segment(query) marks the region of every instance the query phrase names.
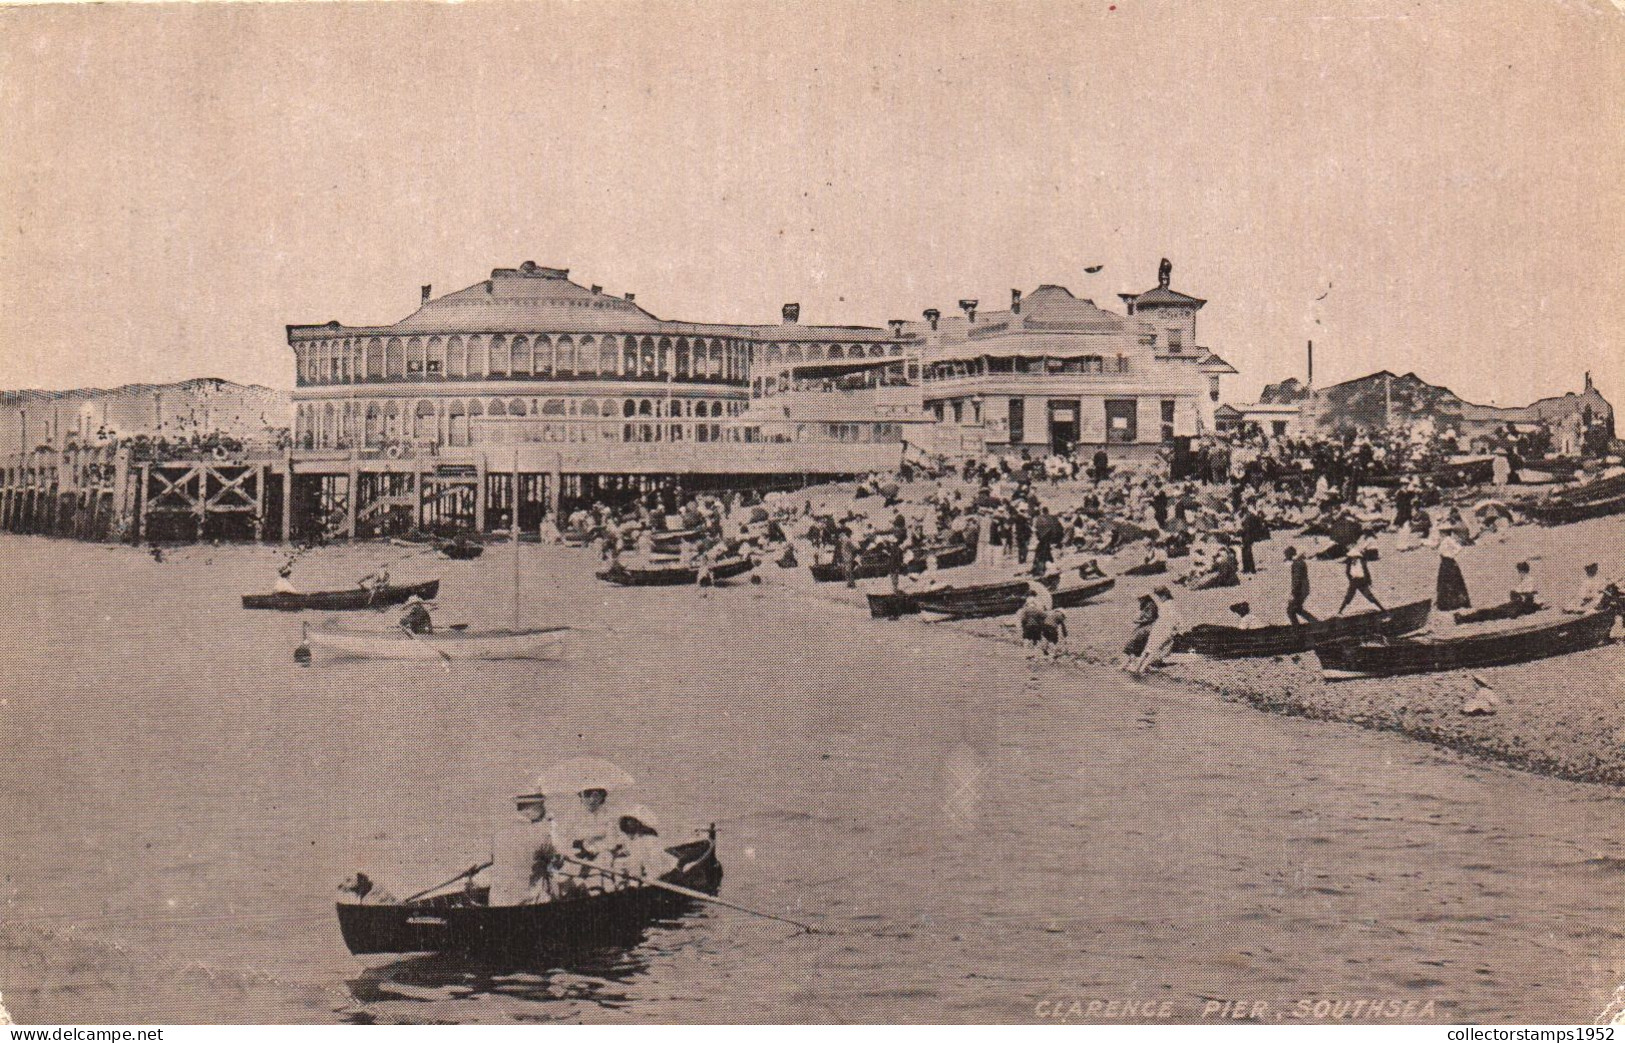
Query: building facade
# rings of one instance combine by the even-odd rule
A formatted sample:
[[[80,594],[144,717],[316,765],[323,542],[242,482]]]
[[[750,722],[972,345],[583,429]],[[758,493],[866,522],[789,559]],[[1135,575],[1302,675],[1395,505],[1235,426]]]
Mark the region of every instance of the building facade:
[[[202,378],[167,384],[133,384],[110,389],[78,389],[63,391],[0,391],[0,454],[34,451],[42,447],[60,450],[138,437],[178,440],[216,436],[242,441],[268,442],[284,436],[292,425],[293,405],[287,392],[214,378]]]

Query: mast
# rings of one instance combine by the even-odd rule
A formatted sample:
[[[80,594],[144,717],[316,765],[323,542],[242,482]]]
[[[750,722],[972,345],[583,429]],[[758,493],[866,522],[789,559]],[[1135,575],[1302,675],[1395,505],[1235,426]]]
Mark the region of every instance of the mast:
[[[514,451],[510,534],[513,546],[513,586],[512,619],[513,629],[518,630],[520,621],[520,527],[519,523],[520,505],[520,487],[519,450],[516,444]]]

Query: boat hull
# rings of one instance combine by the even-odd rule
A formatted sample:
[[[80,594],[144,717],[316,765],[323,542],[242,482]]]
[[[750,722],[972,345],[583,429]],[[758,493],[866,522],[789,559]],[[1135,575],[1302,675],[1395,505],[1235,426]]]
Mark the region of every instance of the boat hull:
[[[254,594],[242,596],[242,608],[247,609],[290,611],[351,611],[371,609],[404,603],[415,595],[432,601],[438,593],[439,580],[431,580],[420,584],[385,587],[377,590],[355,589],[351,590],[292,594]]]
[[[937,553],[939,570],[972,565],[977,559],[977,548],[974,543],[945,548]],[[888,555],[861,554],[852,579],[870,579],[890,576],[890,563]],[[809,569],[816,582],[837,582],[846,580],[845,568],[834,561],[810,565]],[[916,559],[904,565],[900,574],[919,574],[924,572],[927,566],[926,559],[917,555]]]
[[[935,593],[919,598],[919,612],[928,619],[937,620],[999,617],[1014,614],[1022,608],[1028,596],[1027,584],[1023,582],[1009,589],[983,593],[971,593],[967,591],[953,591],[941,594]],[[1084,583],[1076,587],[1055,590],[1052,596],[1054,607],[1058,609],[1077,607],[1115,586],[1115,579],[1105,578]]]
[[[1608,642],[1616,615],[1613,609],[1582,616],[1573,616],[1469,635],[1432,639],[1404,640],[1388,644],[1347,644],[1316,648],[1324,674],[1329,681],[1509,665],[1588,650]]]
[[[698,580],[698,570],[691,566],[676,565],[648,567],[628,566],[618,562],[597,573],[597,578],[620,586],[669,586],[694,585]],[[718,582],[747,573],[756,566],[750,558],[724,559],[712,567],[713,580]]]
[[[342,935],[349,951],[354,955],[425,953],[455,954],[488,963],[524,966],[535,960],[638,942],[647,927],[685,913],[698,901],[657,887],[646,886],[532,905],[495,907],[473,903],[464,893],[407,904],[337,903],[336,910]],[[661,879],[692,890],[715,895],[724,874],[712,840],[702,840],[670,849],[683,863]]]
[[[355,658],[428,661],[461,660],[507,660],[511,659],[554,660],[563,657],[563,627],[531,630],[467,633],[452,631],[426,635],[313,631],[306,635],[311,647],[319,647],[335,655]]]
[[[960,595],[967,599],[1010,597],[1025,599],[1028,579],[1005,581],[956,587],[950,586],[928,591],[912,592],[904,591],[868,594],[867,599],[872,618],[897,618],[903,615],[920,614],[925,599],[939,600],[950,595]],[[1059,574],[1049,574],[1040,581],[1052,591],[1059,585]]]
[[[1228,626],[1204,624],[1192,628],[1176,640],[1176,650],[1192,652],[1215,658],[1242,658],[1284,656],[1308,652],[1321,645],[1343,642],[1356,642],[1379,638],[1395,638],[1425,627],[1431,612],[1432,600],[1427,599],[1383,611],[1371,611],[1324,619],[1314,623],[1263,627],[1250,630]]]

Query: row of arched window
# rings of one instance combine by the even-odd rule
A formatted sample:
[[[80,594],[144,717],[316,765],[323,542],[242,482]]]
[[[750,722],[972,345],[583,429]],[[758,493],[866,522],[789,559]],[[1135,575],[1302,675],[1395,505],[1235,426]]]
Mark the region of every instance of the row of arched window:
[[[582,441],[721,440],[721,419],[743,413],[745,401],[686,398],[570,398],[519,398],[347,401],[300,404],[296,414],[295,442],[303,448],[347,448],[383,446],[405,441],[454,446],[474,445],[482,421],[523,419],[527,421],[489,439],[496,442],[549,441]],[[643,437],[643,421],[673,421],[652,426],[658,433]],[[605,422],[616,419],[641,421],[627,425]]]
[[[462,336],[338,338],[295,343],[300,386],[387,380],[611,378],[704,381],[743,383],[749,378],[751,361],[758,356],[770,364],[902,356],[902,343],[798,343],[761,345],[726,338],[615,335],[475,335]]]

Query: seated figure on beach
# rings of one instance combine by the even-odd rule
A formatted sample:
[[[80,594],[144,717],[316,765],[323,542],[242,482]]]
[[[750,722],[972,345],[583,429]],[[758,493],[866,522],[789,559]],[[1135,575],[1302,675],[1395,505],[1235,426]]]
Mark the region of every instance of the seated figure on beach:
[[[1571,614],[1588,614],[1600,610],[1607,584],[1599,573],[1599,565],[1593,561],[1585,566],[1581,585],[1569,602],[1563,606],[1563,612]]]
[[[282,565],[278,572],[278,577],[273,588],[274,592],[278,594],[295,594],[299,592],[291,581],[292,567],[292,562]]]
[[[358,582],[358,587],[370,591],[377,591],[389,586],[391,577],[387,566],[383,566],[374,572],[363,577]]]

